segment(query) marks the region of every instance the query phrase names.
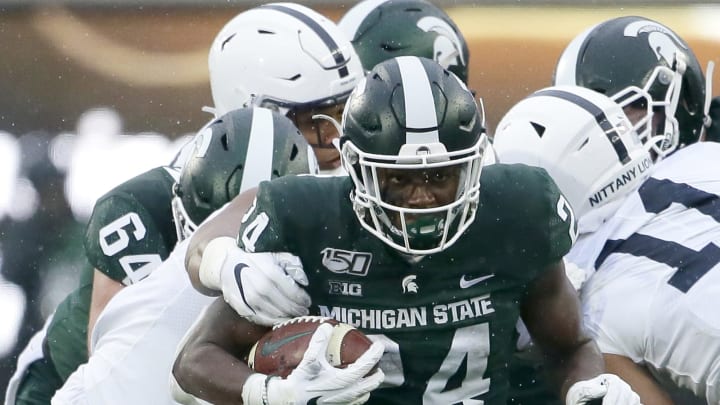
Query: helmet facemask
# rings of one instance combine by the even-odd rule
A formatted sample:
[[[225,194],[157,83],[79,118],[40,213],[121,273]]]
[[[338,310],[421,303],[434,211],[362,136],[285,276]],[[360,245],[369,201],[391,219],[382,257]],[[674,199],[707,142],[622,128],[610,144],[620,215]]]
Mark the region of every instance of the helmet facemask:
[[[439,252],[454,244],[474,219],[478,204],[480,186],[479,181],[484,155],[488,142],[487,137],[483,134],[475,145],[469,148],[447,152],[443,143],[419,144],[405,144],[398,155],[382,155],[366,153],[360,150],[350,141],[344,142],[342,147],[343,165],[352,178],[355,188],[351,196],[355,213],[363,227],[390,246],[404,253],[422,255]],[[379,171],[386,170],[408,171],[408,176],[416,176],[424,172],[457,166],[457,189],[453,201],[447,204],[429,208],[409,208],[394,204],[388,200],[387,186],[383,188],[380,183]]]
[[[680,132],[678,121],[675,115],[678,105],[682,84],[682,76],[686,66],[680,57],[676,63],[676,68],[672,69],[662,66],[657,66],[647,80],[642,88],[635,86],[629,86],[610,97],[623,108],[630,106],[641,106],[647,110],[646,115],[634,124],[634,128],[637,132],[642,142],[651,146],[651,150],[660,158],[664,158],[676,150],[679,144]],[[653,128],[653,118],[656,111],[664,111],[664,119],[657,128]]]
[[[181,199],[174,190],[175,195],[172,200],[171,203],[172,210],[178,241],[182,241],[190,237],[194,233],[198,226],[192,221],[183,204]]]

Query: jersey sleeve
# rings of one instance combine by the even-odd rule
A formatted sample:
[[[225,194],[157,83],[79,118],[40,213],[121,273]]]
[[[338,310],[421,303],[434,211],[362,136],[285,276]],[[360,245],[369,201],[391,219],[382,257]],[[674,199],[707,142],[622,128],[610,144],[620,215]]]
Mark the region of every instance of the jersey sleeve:
[[[274,202],[281,199],[276,195],[273,183],[265,181],[261,183],[258,189],[254,202],[242,219],[240,229],[238,235],[238,246],[249,252],[267,252],[290,251],[284,239],[285,231],[279,210],[275,206]]]
[[[559,260],[568,252],[574,242],[577,232],[577,224],[572,208],[545,170],[524,165],[505,165],[497,164],[485,168],[491,173],[483,179],[480,190],[481,198],[479,211],[485,210],[482,226],[491,234],[504,236],[496,238],[500,244],[496,249],[504,258],[524,267],[530,265],[535,268],[541,268]]]
[[[89,262],[97,269],[109,277],[126,285],[130,285],[143,279],[167,257],[171,249],[170,242],[166,240],[152,215],[133,196],[125,194],[112,194],[101,199],[96,204],[86,230],[84,245]]]

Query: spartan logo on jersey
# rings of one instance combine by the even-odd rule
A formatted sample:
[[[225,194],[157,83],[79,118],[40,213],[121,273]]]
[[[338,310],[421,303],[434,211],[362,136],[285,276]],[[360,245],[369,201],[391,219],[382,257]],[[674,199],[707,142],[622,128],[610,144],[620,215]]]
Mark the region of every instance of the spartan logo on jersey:
[[[427,16],[418,20],[417,24],[418,28],[426,32],[433,32],[437,33],[433,46],[433,59],[445,68],[452,66],[462,66],[466,65],[463,55],[461,42],[456,33],[448,23],[437,17],[433,16]]]
[[[336,281],[328,280],[329,289],[328,293],[332,295],[336,295],[353,296],[358,297],[362,296],[362,284],[342,281]]]
[[[673,65],[677,55],[682,54],[680,47],[685,48],[679,38],[673,33],[666,28],[656,23],[648,21],[638,21],[628,25],[624,31],[624,35],[635,37],[642,33],[648,33],[648,44],[656,55],[658,60],[664,59],[668,67]]]
[[[359,276],[363,276],[367,275],[372,259],[372,254],[367,252],[357,252],[331,248],[327,247],[321,251],[322,257],[322,264],[329,270],[335,273],[342,274],[347,274]]]
[[[405,277],[404,277],[402,281],[402,286],[403,292],[404,294],[411,293],[416,294],[418,291],[418,286],[416,282],[415,281],[417,277],[416,275],[409,275]]]

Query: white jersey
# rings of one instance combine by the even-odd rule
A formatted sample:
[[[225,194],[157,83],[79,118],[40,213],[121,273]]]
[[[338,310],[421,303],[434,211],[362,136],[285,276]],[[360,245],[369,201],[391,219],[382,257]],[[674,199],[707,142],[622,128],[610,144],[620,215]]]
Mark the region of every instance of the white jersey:
[[[601,352],[625,356],[647,367],[671,394],[691,392],[713,405],[720,402],[720,276],[720,143],[700,143],[683,148],[656,165],[650,178],[624,201],[616,213],[596,232],[580,237],[568,257],[581,267],[596,270],[585,284],[581,295],[586,325],[596,336]]]
[[[193,288],[184,267],[184,262],[189,240],[177,244],[170,256],[149,276],[142,282],[125,288],[112,298],[98,319],[91,336],[91,355],[87,363],[79,367],[53,399],[52,404],[173,404],[169,387],[169,380],[176,353],[177,345],[201,312],[215,298],[202,295]]]

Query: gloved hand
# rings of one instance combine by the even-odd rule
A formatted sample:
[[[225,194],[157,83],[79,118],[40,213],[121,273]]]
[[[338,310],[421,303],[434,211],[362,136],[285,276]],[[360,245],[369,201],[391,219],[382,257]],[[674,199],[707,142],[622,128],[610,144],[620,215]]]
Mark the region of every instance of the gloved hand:
[[[382,383],[385,374],[379,368],[371,374],[367,375],[381,358],[384,350],[382,343],[374,342],[366,352],[353,363],[342,369],[334,367],[327,361],[327,349],[334,326],[324,323],[314,333],[302,360],[298,366],[286,379],[257,373],[250,376],[245,382],[242,395],[243,403],[250,405],[304,405],[310,402],[320,405],[348,404],[353,405],[363,404],[369,399],[370,393]]]
[[[720,142],[720,95],[712,99],[709,110],[708,115],[711,121],[706,127],[706,135],[705,140],[707,141]]]
[[[602,374],[590,380],[579,381],[571,386],[566,396],[566,405],[578,405],[590,403],[594,399],[602,398],[602,405],[640,405],[640,398],[627,383],[614,374]]]
[[[299,258],[289,253],[249,253],[238,247],[233,238],[221,237],[211,241],[204,250],[199,275],[203,284],[209,288],[222,291],[224,299],[238,314],[259,325],[269,326],[299,316],[307,315],[311,299],[302,286],[308,286],[308,280]]]

